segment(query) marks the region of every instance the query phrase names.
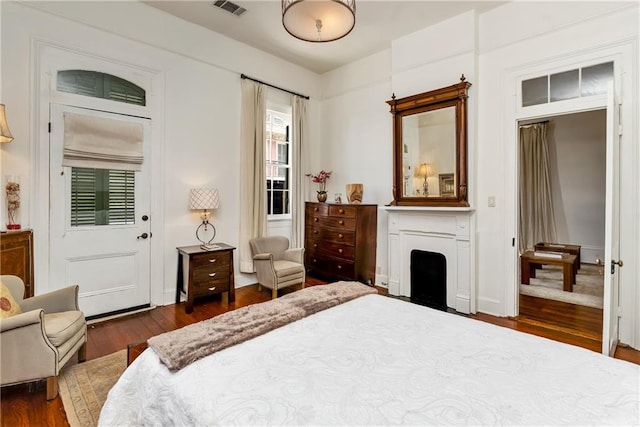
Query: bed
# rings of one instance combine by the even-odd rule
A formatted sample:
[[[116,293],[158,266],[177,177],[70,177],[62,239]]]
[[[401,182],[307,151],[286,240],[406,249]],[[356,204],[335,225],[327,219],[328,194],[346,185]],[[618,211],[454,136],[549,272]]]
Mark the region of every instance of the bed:
[[[101,413],[99,425],[297,425],[623,425],[640,425],[640,366],[604,356],[588,350],[380,295],[365,295],[321,311],[200,359],[177,371],[170,371],[151,348],[144,351],[128,368],[111,391]]]

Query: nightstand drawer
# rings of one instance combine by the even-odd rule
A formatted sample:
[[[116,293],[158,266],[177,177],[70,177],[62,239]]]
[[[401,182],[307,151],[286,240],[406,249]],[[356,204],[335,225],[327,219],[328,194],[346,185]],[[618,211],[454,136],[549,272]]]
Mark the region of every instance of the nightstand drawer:
[[[208,252],[192,256],[191,265],[192,268],[219,268],[228,269],[229,264],[230,260],[230,252]]]
[[[195,296],[212,295],[220,293],[229,291],[229,281],[227,276],[227,278],[203,280],[194,280],[193,285],[193,291]]]

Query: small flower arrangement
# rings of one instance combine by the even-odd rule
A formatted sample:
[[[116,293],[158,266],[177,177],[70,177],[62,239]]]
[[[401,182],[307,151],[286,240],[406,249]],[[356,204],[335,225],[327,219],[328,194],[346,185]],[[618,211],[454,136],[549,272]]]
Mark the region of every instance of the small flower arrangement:
[[[322,170],[316,175],[314,175],[310,173],[306,174],[307,177],[311,177],[313,183],[318,183],[320,188],[316,191],[321,192],[326,192],[326,181],[330,178],[332,171],[327,172],[327,171]]]

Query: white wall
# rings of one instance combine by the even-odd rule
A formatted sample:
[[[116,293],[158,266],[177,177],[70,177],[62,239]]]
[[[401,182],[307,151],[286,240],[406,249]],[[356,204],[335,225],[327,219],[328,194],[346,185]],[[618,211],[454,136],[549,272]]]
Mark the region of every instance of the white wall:
[[[37,226],[35,219],[41,210],[46,210],[49,202],[35,197],[36,156],[39,139],[38,95],[35,91],[38,71],[38,57],[34,47],[43,42],[161,74],[161,87],[145,88],[164,100],[153,113],[153,120],[161,123],[159,135],[154,135],[154,151],[162,151],[159,180],[153,183],[152,196],[161,199],[160,212],[151,212],[151,219],[164,218],[158,233],[154,232],[152,243],[158,246],[152,267],[162,271],[160,283],[152,283],[161,299],[151,302],[161,304],[174,302],[178,246],[196,244],[195,230],[200,220],[197,213],[187,210],[188,191],[191,186],[211,185],[220,189],[221,204],[211,218],[217,229],[217,240],[237,246],[239,237],[239,204],[240,72],[310,96],[311,135],[312,142],[316,140],[318,116],[318,75],[260,51],[181,20],[138,2],[113,2],[17,3],[4,1],[0,3],[2,10],[2,86],[1,103],[6,103],[14,142],[2,145],[1,174],[21,175],[23,203],[20,218],[24,227],[34,227],[35,247],[41,249],[47,232]],[[46,277],[37,275],[41,265],[48,263],[45,250],[35,261],[37,294],[47,290]],[[236,273],[237,286],[255,282],[255,276]]]
[[[594,263],[597,258],[604,261],[605,232],[605,207],[606,113],[603,109],[581,113],[562,115],[551,118],[549,125],[549,138],[552,196],[558,237],[557,241],[581,245],[581,262]]]

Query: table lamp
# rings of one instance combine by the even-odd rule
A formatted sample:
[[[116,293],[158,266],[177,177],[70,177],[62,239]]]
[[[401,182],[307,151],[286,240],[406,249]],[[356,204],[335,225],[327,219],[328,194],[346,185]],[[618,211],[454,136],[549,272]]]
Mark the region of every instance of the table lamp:
[[[194,210],[202,210],[201,216],[202,222],[196,230],[196,237],[201,243],[201,248],[205,250],[210,250],[215,248],[216,246],[212,244],[216,234],[216,228],[208,221],[211,213],[208,211],[219,208],[219,194],[217,189],[211,188],[194,188],[190,190],[189,205],[189,209]],[[200,237],[200,233],[205,232],[209,232],[209,227],[213,231],[212,236],[207,242]]]

